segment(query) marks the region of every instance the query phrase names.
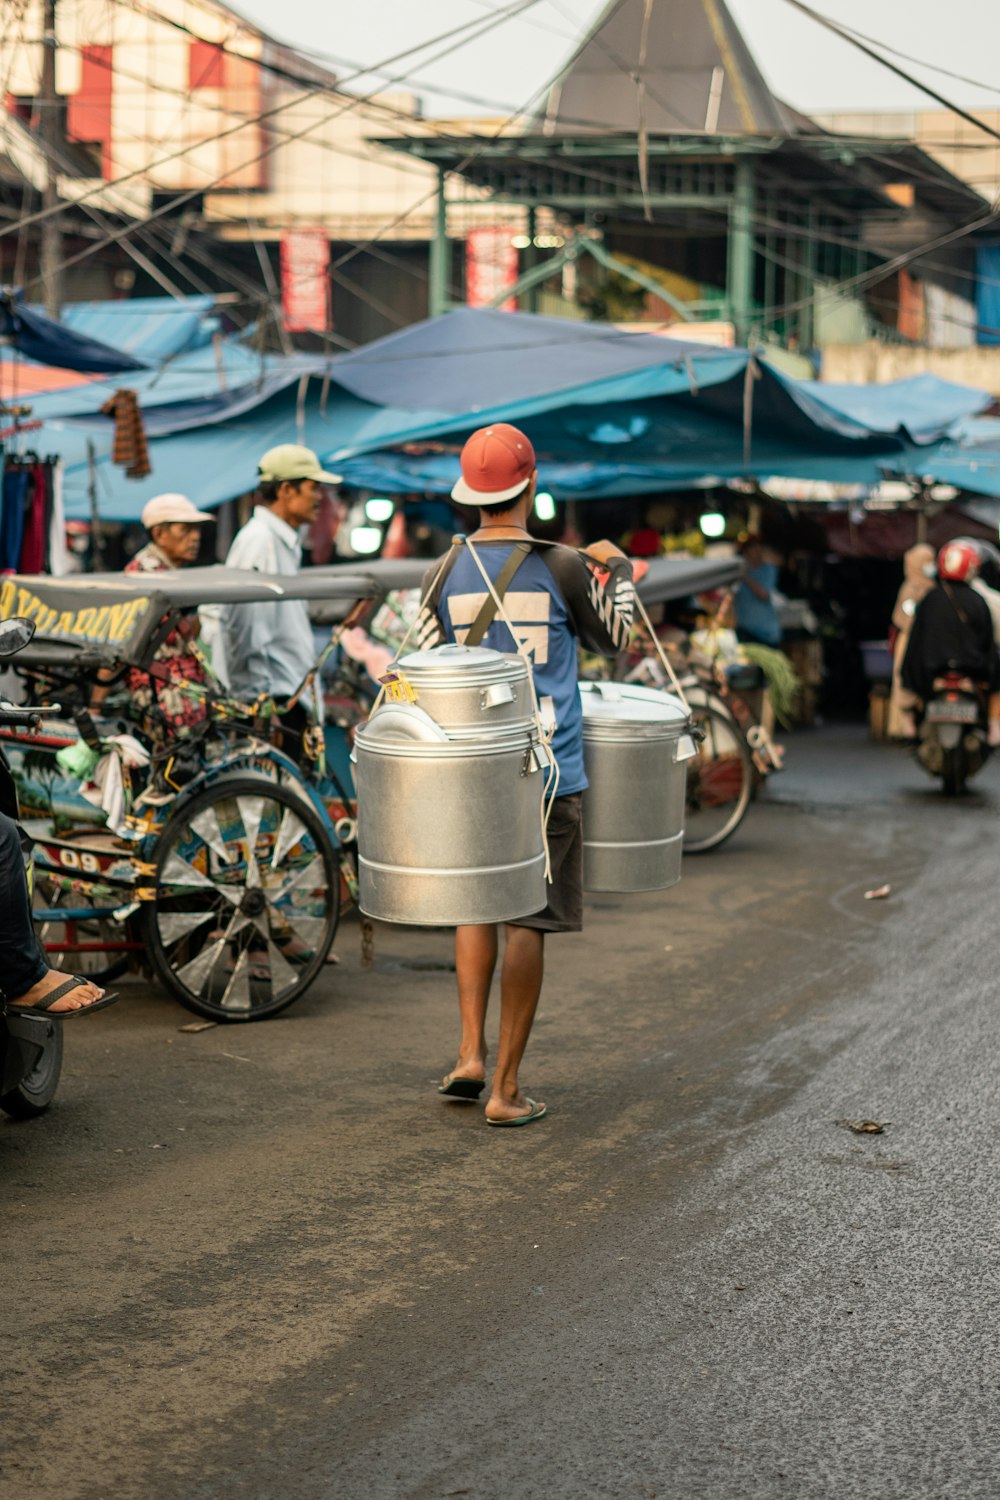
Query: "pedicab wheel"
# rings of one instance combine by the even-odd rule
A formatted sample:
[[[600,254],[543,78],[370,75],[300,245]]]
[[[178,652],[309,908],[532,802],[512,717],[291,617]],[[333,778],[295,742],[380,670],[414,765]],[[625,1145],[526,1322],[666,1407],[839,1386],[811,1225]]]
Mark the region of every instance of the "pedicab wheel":
[[[302,997],[320,971],[335,936],[339,914],[339,873],[333,844],[321,817],[304,795],[265,776],[250,774],[223,779],[180,805],[161,832],[156,849],[156,900],[144,904],[145,933],[151,965],[168,990],[189,1010],[216,1021],[252,1021],[275,1015]]]
[[[688,762],[685,823],[683,849],[686,854],[705,852],[718,847],[736,831],[745,816],[750,803],[753,783],[753,765],[748,745],[740,727],[734,717],[713,707],[691,704],[692,722],[703,734],[696,757]]]

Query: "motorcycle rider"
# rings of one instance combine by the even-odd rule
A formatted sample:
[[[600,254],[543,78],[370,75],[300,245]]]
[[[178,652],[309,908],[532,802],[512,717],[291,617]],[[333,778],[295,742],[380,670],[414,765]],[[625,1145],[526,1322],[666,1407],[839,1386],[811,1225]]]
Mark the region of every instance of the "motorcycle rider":
[[[979,567],[979,553],[971,543],[955,540],[942,547],[938,555],[938,581],[917,606],[901,672],[902,684],[925,703],[933,696],[935,681],[947,673],[958,673],[989,692],[988,719],[988,744],[1000,746],[1000,662],[995,645],[991,614],[985,599],[971,586]]]

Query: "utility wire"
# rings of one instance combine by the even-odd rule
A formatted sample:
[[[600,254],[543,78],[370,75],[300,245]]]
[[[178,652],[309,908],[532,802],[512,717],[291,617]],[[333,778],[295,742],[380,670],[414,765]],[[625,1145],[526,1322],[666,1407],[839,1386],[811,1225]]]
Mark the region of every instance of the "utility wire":
[[[282,146],[282,142],[276,142],[264,148],[248,161],[243,162],[236,168],[230,167],[211,182],[181,194],[168,201],[139,221],[140,225],[147,224],[159,219],[188,202],[209,192],[227,177],[239,172],[274,154]],[[125,227],[94,245],[63,262],[60,269],[64,269],[86,258],[119,239],[133,232],[135,228]],[[330,114],[308,124],[289,138],[293,140],[301,138],[319,127],[367,102],[364,97],[359,97],[350,104],[334,111]],[[480,34],[493,28],[508,18],[507,14],[484,25],[480,22]],[[150,164],[134,173],[129,174],[129,178],[144,174],[163,164],[163,161]],[[531,5],[538,3],[538,0],[520,0],[518,9],[524,9]],[[465,44],[463,40],[453,44],[438,56],[445,55],[450,51]],[[287,104],[256,118],[259,120],[291,106]],[[212,139],[217,140],[234,132],[229,130],[221,132]],[[35,285],[41,278],[36,278],[27,284],[26,290]],[[247,122],[243,121],[233,129],[244,129]],[[81,202],[94,194],[86,194],[77,202]],[[174,156],[195,148],[190,146]],[[0,230],[0,237],[9,232],[9,230]],[[31,216],[35,220],[46,215]],[[60,211],[64,210],[64,204],[59,204]],[[129,179],[117,179],[119,183]]]
[[[482,18],[452,28],[415,48],[408,48],[383,61],[379,66],[385,67],[430,46],[473,32],[476,39],[511,17],[537,4],[540,0],[516,0],[497,19],[484,22]],[[315,85],[302,94],[245,119],[210,138],[211,143],[224,139],[252,124],[261,124],[321,93],[330,92],[331,85],[325,82]],[[75,201],[80,203],[149,173],[202,147],[210,142],[197,141],[95,188]],[[231,168],[209,183],[176,198],[148,218],[152,218],[212,189],[227,176],[256,164],[280,148],[280,141],[237,168]],[[348,96],[352,102],[292,134],[288,139],[295,140],[326,123],[371,101],[376,91],[369,95]],[[38,222],[56,212],[64,212],[66,204],[61,204],[28,217],[27,224]],[[452,47],[437,55],[435,61],[448,54]],[[0,239],[12,230],[0,230]],[[454,43],[459,47],[473,37]],[[405,75],[395,81],[406,82]]]
[[[808,17],[855,48],[972,125],[1000,141],[1000,131],[964,109],[881,54],[857,33],[852,32],[800,0],[785,0],[792,8]]]

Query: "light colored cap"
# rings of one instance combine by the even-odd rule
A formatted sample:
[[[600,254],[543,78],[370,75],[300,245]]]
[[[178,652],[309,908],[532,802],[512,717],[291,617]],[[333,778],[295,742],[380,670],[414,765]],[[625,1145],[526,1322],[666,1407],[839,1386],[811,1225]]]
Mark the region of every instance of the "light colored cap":
[[[323,470],[315,452],[300,444],[283,444],[268,450],[259,462],[258,471],[260,482],[293,481],[303,479],[310,479],[320,482],[339,484],[342,476]]]
[[[179,493],[167,493],[153,498],[147,502],[142,511],[141,520],[145,528],[150,531],[157,525],[173,523],[204,524],[210,522],[215,518],[211,514],[199,511],[188,497]]]

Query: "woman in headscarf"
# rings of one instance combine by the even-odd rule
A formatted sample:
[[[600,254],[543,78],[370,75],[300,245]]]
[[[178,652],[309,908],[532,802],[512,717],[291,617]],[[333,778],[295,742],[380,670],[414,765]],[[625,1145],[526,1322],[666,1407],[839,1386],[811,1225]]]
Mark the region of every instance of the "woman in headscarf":
[[[895,637],[893,643],[893,676],[889,707],[888,733],[891,738],[912,739],[916,732],[914,713],[917,701],[913,693],[902,685],[900,673],[917,605],[934,586],[935,562],[935,550],[927,543],[917,543],[904,554],[904,576],[891,617]]]

